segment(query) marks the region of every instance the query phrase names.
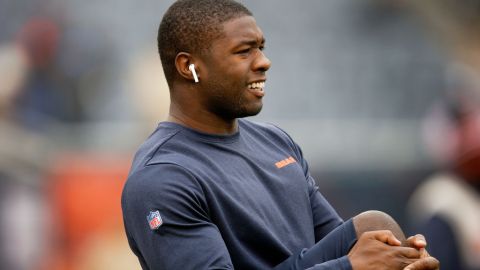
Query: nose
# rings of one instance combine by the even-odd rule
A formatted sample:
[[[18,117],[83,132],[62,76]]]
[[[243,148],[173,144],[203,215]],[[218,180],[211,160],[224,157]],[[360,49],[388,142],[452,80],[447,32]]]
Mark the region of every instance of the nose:
[[[256,58],[253,64],[253,70],[256,71],[266,72],[270,67],[271,66],[271,62],[265,55],[263,51],[259,50]]]

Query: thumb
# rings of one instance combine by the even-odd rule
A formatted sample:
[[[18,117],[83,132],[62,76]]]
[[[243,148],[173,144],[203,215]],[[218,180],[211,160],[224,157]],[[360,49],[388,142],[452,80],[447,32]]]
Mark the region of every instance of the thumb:
[[[370,232],[373,233],[373,237],[377,240],[392,246],[399,246],[401,245],[401,241],[396,238],[393,233],[389,230],[381,230],[379,231],[374,231]]]
[[[404,270],[430,270],[438,270],[440,266],[440,264],[438,260],[432,257],[426,257],[428,258],[423,258],[411,264],[404,268]]]

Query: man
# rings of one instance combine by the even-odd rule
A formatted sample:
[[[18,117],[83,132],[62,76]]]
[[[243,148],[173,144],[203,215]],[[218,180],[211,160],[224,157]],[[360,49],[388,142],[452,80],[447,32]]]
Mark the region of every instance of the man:
[[[422,236],[411,237],[403,243],[412,247],[400,246],[403,234],[396,224],[388,215],[374,211],[363,213],[345,223],[319,192],[300,149],[285,132],[275,126],[255,123],[240,118],[256,115],[261,111],[267,71],[272,63],[263,55],[265,40],[250,11],[233,0],[181,0],[174,3],[165,14],[159,28],[158,45],[164,71],[170,89],[171,103],[168,122],[162,122],[137,152],[122,197],[122,206],[126,231],[130,245],[144,269],[350,269],[412,269],[437,269],[438,262],[424,251],[426,243]]]
[[[427,116],[425,126],[430,152],[439,169],[422,182],[412,194],[407,208],[413,225],[429,237],[429,246],[430,253],[442,261],[443,269],[468,270],[480,269],[480,122],[480,87],[476,73],[458,73],[452,75],[452,83],[454,90],[447,101],[437,104]]]

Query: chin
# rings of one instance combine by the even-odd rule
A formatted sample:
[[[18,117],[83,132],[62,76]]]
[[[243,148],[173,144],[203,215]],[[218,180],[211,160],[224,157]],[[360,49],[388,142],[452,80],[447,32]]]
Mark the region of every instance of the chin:
[[[246,108],[239,113],[239,116],[236,117],[239,118],[254,116],[260,113],[262,109],[262,104],[258,105],[260,106],[250,107],[252,108]]]

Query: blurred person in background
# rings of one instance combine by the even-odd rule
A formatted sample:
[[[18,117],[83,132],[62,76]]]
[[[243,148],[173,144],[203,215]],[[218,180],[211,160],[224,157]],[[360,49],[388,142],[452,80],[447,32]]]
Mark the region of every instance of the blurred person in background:
[[[108,46],[109,38],[98,39],[99,32],[88,30],[81,26],[69,25],[68,21],[46,16],[36,16],[28,19],[21,27],[16,36],[15,40],[25,51],[29,61],[30,67],[26,75],[26,81],[15,99],[16,107],[15,112],[17,119],[30,129],[40,131],[48,131],[52,127],[68,124],[78,124],[100,119],[100,110],[98,100],[102,100],[107,89],[103,89],[104,83],[108,78],[107,66],[111,61],[112,52]]]
[[[440,168],[437,173],[424,181],[412,195],[408,207],[412,224],[429,239],[429,252],[442,262],[442,269],[469,270],[480,270],[480,77],[476,74],[469,74],[462,70],[457,70],[454,75],[461,78],[461,84],[456,84],[451,99],[434,107],[426,119],[425,132],[426,143]]]
[[[48,243],[46,226],[48,226],[49,214],[44,191],[45,169],[49,161],[51,146],[46,138],[38,134],[32,133],[23,126],[13,115],[17,105],[13,102],[25,82],[26,75],[31,67],[30,62],[23,48],[14,43],[0,44],[0,194],[0,269],[24,270],[37,269],[45,255],[44,248]]]
[[[425,0],[421,1],[409,0],[402,2],[409,5],[426,24],[448,53],[450,64],[447,74],[450,82],[447,98],[432,109],[426,118],[425,133],[426,143],[439,169],[437,173],[424,181],[413,194],[410,201],[409,212],[412,223],[429,238],[429,251],[441,261],[443,269],[470,270],[480,270],[480,1],[473,0]]]
[[[107,150],[98,150],[87,156],[85,147],[95,139],[89,138],[79,147],[78,139],[90,130],[82,127],[79,133],[78,124],[101,119],[98,113],[102,108],[98,106],[105,91],[101,89],[106,79],[106,68],[112,54],[107,44],[109,39],[103,35],[101,40],[96,38],[100,31],[95,31],[71,22],[71,18],[42,15],[40,10],[36,16],[29,15],[12,30],[12,41],[1,46],[0,99],[0,189],[1,210],[0,215],[0,269],[28,270],[35,269],[119,269],[119,265],[128,269],[135,269],[127,263],[130,257],[118,253],[129,250],[126,241],[122,238],[120,210],[114,211],[114,205],[120,193],[121,185],[118,174],[126,170],[119,162],[98,162],[108,156]],[[95,211],[88,209],[82,212],[86,200],[95,204]],[[121,229],[103,229],[112,223]],[[118,186],[116,194],[114,186]],[[110,219],[104,218],[108,214]]]
[[[61,36],[61,27],[50,18],[32,18],[23,25],[18,34],[17,41],[23,48],[26,53],[30,63],[30,68],[26,76],[26,81],[16,100],[16,114],[20,121],[30,128],[38,130],[45,129],[45,126],[50,126],[61,121],[71,121],[79,118],[78,105],[73,97],[69,95],[71,86],[64,73],[56,65],[59,43]]]

